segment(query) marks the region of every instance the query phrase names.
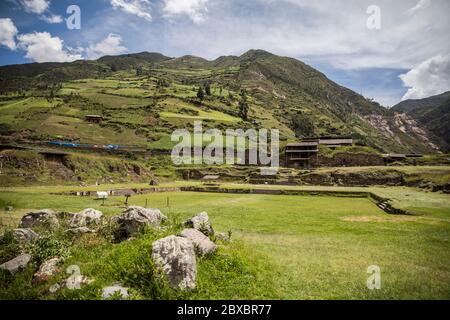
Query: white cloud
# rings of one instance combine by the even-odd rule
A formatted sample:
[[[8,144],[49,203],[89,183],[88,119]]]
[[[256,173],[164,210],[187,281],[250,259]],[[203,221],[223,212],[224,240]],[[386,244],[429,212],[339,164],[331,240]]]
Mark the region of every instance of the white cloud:
[[[447,12],[450,12],[450,0],[434,0],[432,5],[426,10],[419,10],[413,18],[405,12],[417,4],[417,0],[394,1],[390,0],[376,0],[381,9],[381,30],[369,30],[366,25],[368,6],[373,4],[373,0],[323,0],[319,1],[301,0],[229,0],[226,1],[209,1],[207,19],[203,22],[202,27],[173,23],[164,29],[162,39],[172,52],[181,52],[214,58],[221,55],[238,54],[253,48],[261,48],[278,54],[295,57],[299,59],[329,64],[336,68],[350,70],[382,68],[409,69],[421,62],[440,53],[450,52],[450,43],[448,39],[450,24]],[[138,38],[155,36],[140,33]],[[164,0],[165,4],[175,0]],[[185,1],[177,0],[180,4]]]
[[[108,55],[118,55],[127,52],[127,48],[122,45],[122,39],[120,35],[113,34],[109,34],[105,39],[96,44],[90,46],[86,49],[87,59],[96,59],[103,56]]]
[[[82,47],[74,48],[65,45],[63,40],[56,36],[52,36],[49,32],[36,32],[25,34],[18,34],[18,30],[10,18],[0,19],[0,45],[5,46],[11,50],[15,50],[18,48],[26,52],[25,57],[35,62],[69,62],[86,58],[89,59],[96,59],[105,55],[117,55],[122,54],[128,51],[126,47],[122,45],[122,36],[110,33],[106,38],[97,43],[92,44],[86,48]]]
[[[61,23],[64,21],[62,17],[58,15],[51,13],[50,8],[51,3],[50,0],[18,0],[23,7],[26,12],[35,14],[39,15],[39,19],[40,19],[50,24],[56,24]]]
[[[26,11],[31,13],[42,14],[48,10],[50,5],[50,1],[48,0],[20,0],[21,3]]]
[[[6,46],[7,47],[12,50],[16,50],[16,43],[15,38],[18,32],[17,28],[13,22],[10,18],[2,18],[4,19],[0,19],[0,45]]]
[[[44,15],[40,17],[41,19],[50,24],[55,24],[62,23],[64,21],[62,17],[58,15],[50,14],[52,15]]]
[[[407,92],[403,97],[403,100],[412,99],[419,99],[443,93],[450,90],[450,55],[444,56],[438,55],[421,63],[407,73],[400,76],[401,80],[403,81],[405,86],[409,88]]]
[[[52,37],[50,33],[46,32],[33,32],[35,33],[24,34],[17,37],[20,48],[26,51],[26,57],[36,62],[69,62],[84,58],[79,54],[73,54],[64,47],[64,42],[58,37]]]
[[[207,7],[206,6],[209,0],[164,0],[165,5],[163,10],[165,14],[165,16],[170,18],[174,16],[181,15],[186,15],[190,17],[195,23],[200,23],[204,21],[206,17],[205,15],[207,11]]]
[[[151,4],[149,0],[111,0],[111,4],[115,9],[119,9],[127,13],[143,18],[148,21],[152,21],[151,8],[150,8]]]
[[[421,10],[428,8],[431,4],[431,0],[419,0],[419,1],[415,6],[408,10],[408,13],[413,14]]]

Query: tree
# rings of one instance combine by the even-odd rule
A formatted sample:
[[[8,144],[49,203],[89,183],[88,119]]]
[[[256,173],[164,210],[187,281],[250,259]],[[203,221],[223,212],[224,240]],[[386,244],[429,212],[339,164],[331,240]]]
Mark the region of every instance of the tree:
[[[136,76],[140,77],[140,76],[144,75],[144,71],[142,67],[143,66],[138,66],[136,69]]]
[[[292,126],[297,137],[301,138],[302,137],[306,137],[314,135],[315,132],[314,125],[313,121],[312,121],[310,116],[300,113],[295,115],[292,118]]]
[[[239,115],[244,121],[248,121],[248,117],[249,107],[247,100],[246,94],[244,90],[241,93],[241,99],[239,103]]]
[[[208,82],[205,86],[205,91],[206,95],[211,96],[211,88],[209,83]]]
[[[197,97],[201,102],[204,98],[204,92],[202,87],[200,86],[198,89],[197,93]]]

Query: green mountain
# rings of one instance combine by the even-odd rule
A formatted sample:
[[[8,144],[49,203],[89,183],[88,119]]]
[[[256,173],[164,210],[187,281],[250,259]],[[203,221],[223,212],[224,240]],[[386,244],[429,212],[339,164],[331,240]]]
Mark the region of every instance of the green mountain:
[[[445,150],[450,150],[450,91],[449,91],[442,94],[423,99],[413,100],[406,100],[401,102],[392,108],[393,111],[406,114],[413,118],[435,135],[436,139]]]
[[[0,129],[3,140],[25,141],[62,140],[85,143],[136,145],[153,149],[171,149],[170,135],[176,128],[191,128],[194,120],[203,120],[205,128],[279,128],[283,141],[294,141],[298,138],[319,135],[351,135],[361,143],[385,152],[413,152],[428,153],[438,151],[437,138],[411,116],[385,109],[377,103],[331,81],[323,74],[302,62],[292,58],[277,56],[263,50],[251,50],[241,56],[224,56],[212,61],[192,56],[170,58],[157,53],[143,53],[103,57],[95,61],[78,61],[70,63],[54,63],[15,65],[0,68]],[[103,116],[104,120],[100,125],[85,122],[85,115],[98,114]],[[207,92],[202,100],[196,97],[200,86]],[[243,105],[248,105],[248,116],[243,115]]]

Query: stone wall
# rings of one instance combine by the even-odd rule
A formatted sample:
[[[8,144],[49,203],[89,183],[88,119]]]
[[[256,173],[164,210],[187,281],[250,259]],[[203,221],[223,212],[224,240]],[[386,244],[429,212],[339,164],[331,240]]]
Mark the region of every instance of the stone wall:
[[[384,160],[381,155],[374,154],[368,153],[349,153],[341,152],[336,154],[332,157],[328,157],[323,155],[318,156],[317,160],[312,160],[312,165],[316,167],[346,167],[369,166],[384,166]]]

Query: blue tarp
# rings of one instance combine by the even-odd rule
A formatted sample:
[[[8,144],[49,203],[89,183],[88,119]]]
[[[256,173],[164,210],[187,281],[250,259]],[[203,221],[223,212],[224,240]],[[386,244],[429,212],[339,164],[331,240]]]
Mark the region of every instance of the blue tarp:
[[[56,141],[51,141],[47,144],[58,146],[60,147],[75,148],[91,148],[89,149],[101,148],[109,150],[116,150],[122,148],[127,148],[122,146],[110,144],[106,145],[101,145],[83,144],[79,144],[70,142]]]

